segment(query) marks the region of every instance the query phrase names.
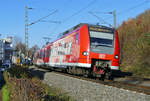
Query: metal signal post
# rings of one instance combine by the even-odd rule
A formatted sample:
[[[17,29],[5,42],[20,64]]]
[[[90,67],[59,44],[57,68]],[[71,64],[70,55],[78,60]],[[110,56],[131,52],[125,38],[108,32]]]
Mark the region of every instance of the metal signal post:
[[[115,30],[116,28],[116,10],[113,11],[114,25]]]
[[[108,12],[108,14],[112,14],[113,16],[114,28],[116,29],[117,28],[116,21],[116,10],[115,10],[111,12]]]
[[[28,8],[28,6],[26,6],[25,9],[25,44],[27,51],[28,49],[28,43],[29,45],[28,40],[28,27],[39,22],[43,22],[41,21],[46,22],[58,23],[62,23],[58,21],[48,21],[42,20],[50,16],[58,11],[58,10],[53,11],[53,12],[48,14],[48,15],[41,18],[29,24],[28,21],[28,10],[34,9],[32,8]]]
[[[29,27],[28,20],[28,10],[31,10],[33,8],[28,8],[28,6],[26,6],[25,9],[25,44],[27,52],[26,55],[28,55],[28,43],[29,45],[28,40],[28,25]]]
[[[28,49],[28,6],[26,6],[25,9],[25,44],[27,51]]]

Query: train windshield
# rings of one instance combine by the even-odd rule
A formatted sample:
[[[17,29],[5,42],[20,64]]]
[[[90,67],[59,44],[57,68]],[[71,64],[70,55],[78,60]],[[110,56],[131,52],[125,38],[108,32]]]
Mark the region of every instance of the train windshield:
[[[114,31],[115,31],[114,29],[102,26],[89,26],[89,32],[90,44],[91,52],[100,53],[109,54],[113,54],[114,50],[114,41],[115,43],[114,34],[115,36]]]
[[[99,46],[112,47],[113,45],[113,33],[108,32],[110,33],[106,32],[108,33],[104,32],[92,31],[89,32],[90,36],[90,40],[91,46],[95,46],[95,47]]]

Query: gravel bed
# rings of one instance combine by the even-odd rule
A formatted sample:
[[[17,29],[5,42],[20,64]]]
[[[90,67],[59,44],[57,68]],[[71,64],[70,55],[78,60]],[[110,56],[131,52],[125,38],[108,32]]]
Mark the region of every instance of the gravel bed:
[[[121,89],[114,87],[109,86],[97,83],[95,83],[88,81],[74,78],[66,76],[59,74],[57,74],[53,72],[46,72],[44,76],[44,78],[43,82],[49,84],[50,86],[54,86],[58,88],[60,88],[71,95],[72,97],[78,101],[150,101],[150,95],[147,95],[142,93],[138,93],[134,91],[124,90],[126,89]]]

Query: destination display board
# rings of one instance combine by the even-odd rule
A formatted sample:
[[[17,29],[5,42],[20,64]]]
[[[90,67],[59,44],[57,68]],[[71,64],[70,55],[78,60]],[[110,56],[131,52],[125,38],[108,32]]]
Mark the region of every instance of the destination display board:
[[[90,26],[89,29],[89,31],[95,31],[100,32],[113,33],[115,31],[112,29],[100,27],[94,27]]]

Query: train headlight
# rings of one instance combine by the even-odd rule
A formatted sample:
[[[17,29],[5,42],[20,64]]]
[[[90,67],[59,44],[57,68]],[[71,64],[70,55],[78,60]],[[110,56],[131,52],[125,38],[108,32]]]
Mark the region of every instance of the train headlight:
[[[115,55],[115,59],[118,59],[120,57],[117,55]]]
[[[84,56],[89,56],[89,52],[85,51],[82,53]]]

